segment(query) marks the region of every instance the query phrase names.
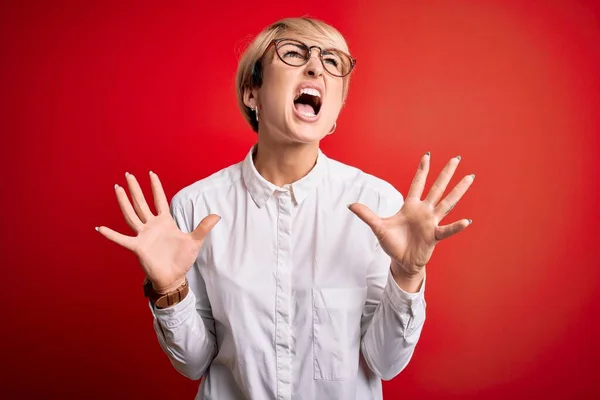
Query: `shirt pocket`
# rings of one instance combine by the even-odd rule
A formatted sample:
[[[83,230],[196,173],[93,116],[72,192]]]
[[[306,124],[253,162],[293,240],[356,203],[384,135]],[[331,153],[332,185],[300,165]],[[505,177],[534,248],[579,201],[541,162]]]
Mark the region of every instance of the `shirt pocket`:
[[[361,317],[366,298],[367,287],[360,288],[328,288],[312,289],[313,305],[313,346],[314,368],[314,380],[343,380],[348,379],[356,375],[358,368],[360,347]]]

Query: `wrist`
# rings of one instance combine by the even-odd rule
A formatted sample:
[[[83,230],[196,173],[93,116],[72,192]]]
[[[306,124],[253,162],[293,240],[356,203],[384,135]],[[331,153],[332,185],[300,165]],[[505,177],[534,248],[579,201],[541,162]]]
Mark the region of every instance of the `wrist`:
[[[161,309],[169,307],[179,303],[186,297],[189,291],[189,286],[186,277],[184,277],[183,282],[171,290],[171,287],[180,282],[178,281],[167,287],[162,288],[163,292],[156,291],[151,281],[146,278],[146,280],[143,286],[144,292],[144,296],[148,298],[153,306],[159,309]]]
[[[404,268],[396,263],[392,263],[391,268],[390,267],[392,276],[399,287],[406,292],[411,293],[415,293],[419,291],[423,282],[425,275],[425,266],[420,267],[416,267],[408,270],[414,272],[409,272]]]
[[[183,276],[172,283],[167,285],[163,285],[152,282],[152,288],[156,293],[163,294],[168,294],[166,293],[172,292],[176,290],[183,285],[186,280],[186,276]]]

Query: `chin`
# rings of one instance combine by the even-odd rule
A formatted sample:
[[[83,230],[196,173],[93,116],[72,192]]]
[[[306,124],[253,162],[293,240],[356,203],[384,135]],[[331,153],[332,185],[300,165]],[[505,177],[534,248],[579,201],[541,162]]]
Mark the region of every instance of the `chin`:
[[[317,142],[323,139],[327,134],[324,129],[316,124],[309,124],[301,122],[296,122],[295,124],[289,125],[288,134],[293,141],[303,143],[312,143]]]

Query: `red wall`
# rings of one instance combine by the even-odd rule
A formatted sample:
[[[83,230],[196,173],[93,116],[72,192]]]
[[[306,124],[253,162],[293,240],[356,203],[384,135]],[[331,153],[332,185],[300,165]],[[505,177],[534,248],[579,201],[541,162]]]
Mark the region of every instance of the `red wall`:
[[[438,246],[428,270],[428,320],[413,360],[400,376],[384,385],[385,398],[574,398],[599,393],[599,282],[598,235],[600,100],[600,8],[587,1],[426,1],[381,2],[356,0],[334,3],[315,1],[291,3],[281,1],[193,2],[167,6],[167,2],[13,2],[0,8],[0,166],[2,171],[0,241],[2,328],[1,396],[5,398],[192,398],[198,384],[177,374],[158,347],[141,287],[143,276],[134,256],[96,234],[93,227],[104,224],[128,233],[111,186],[124,183],[125,170],[143,177],[144,189],[150,189],[145,175],[150,169],[160,174],[169,198],[183,186],[242,159],[255,139],[236,108],[233,79],[238,48],[267,24],[285,16],[312,15],[332,23],[344,33],[358,62],[348,100],[335,133],[321,144],[326,154],[386,179],[405,194],[421,154],[432,151],[432,170],[438,172],[450,156],[464,157],[454,182],[467,173],[477,173],[475,184],[447,219],[472,218],[474,223],[466,232]]]

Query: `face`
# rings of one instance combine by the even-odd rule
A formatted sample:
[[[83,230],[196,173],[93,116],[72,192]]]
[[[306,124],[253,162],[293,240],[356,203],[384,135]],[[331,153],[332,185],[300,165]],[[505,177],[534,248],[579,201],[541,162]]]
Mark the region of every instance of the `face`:
[[[246,105],[250,107],[259,106],[259,135],[267,135],[273,142],[314,143],[319,141],[331,131],[341,110],[342,104],[344,78],[333,76],[326,71],[319,57],[319,49],[312,48],[310,61],[301,66],[292,66],[283,62],[276,53],[275,46],[272,46],[263,59],[263,83],[260,88],[248,90],[245,96]],[[292,34],[285,34],[286,38],[299,40],[309,46],[318,46],[322,48],[335,47],[330,44]],[[297,62],[299,55],[294,50],[294,46],[282,47],[286,60],[291,63]],[[325,61],[329,68],[335,61],[326,57]]]

